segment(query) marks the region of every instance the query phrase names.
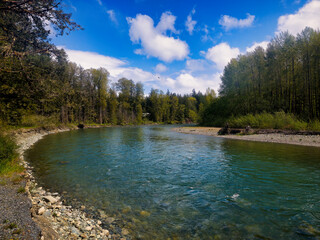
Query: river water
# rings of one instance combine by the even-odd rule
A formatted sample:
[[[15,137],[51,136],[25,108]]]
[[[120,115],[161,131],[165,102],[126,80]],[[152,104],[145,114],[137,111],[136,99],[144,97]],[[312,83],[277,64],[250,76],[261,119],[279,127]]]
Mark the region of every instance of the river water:
[[[292,145],[231,140],[206,136],[184,134],[175,132],[168,126],[143,126],[141,127],[120,127],[78,130],[50,135],[39,141],[25,153],[34,168],[35,174],[41,184],[52,191],[68,192],[64,194],[70,199],[74,199],[96,212],[106,214],[110,223],[114,219],[113,224],[128,229],[133,239],[316,239],[320,238],[320,148],[296,146]]]

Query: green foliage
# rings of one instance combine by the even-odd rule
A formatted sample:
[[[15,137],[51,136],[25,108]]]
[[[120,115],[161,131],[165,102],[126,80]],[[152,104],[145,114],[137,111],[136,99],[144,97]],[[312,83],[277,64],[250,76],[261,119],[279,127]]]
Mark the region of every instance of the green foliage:
[[[25,187],[19,187],[17,191],[17,193],[25,193],[26,192]]]
[[[0,137],[0,164],[4,164],[8,162],[10,162],[16,158],[17,158],[18,154],[17,153],[17,146],[13,140],[8,136],[1,134]]]
[[[22,116],[20,127],[46,127],[55,126],[59,124],[59,120],[58,116],[53,115],[48,117],[40,115],[33,114],[31,115],[26,115]]]
[[[244,128],[247,126],[251,126],[252,128],[269,129],[275,129],[298,130],[307,130],[320,131],[320,124],[318,120],[309,123],[302,121],[298,119],[292,114],[287,114],[282,111],[281,112],[277,112],[273,114],[268,113],[254,114],[256,115],[250,114],[238,117],[233,117],[227,120],[230,127],[239,128]]]
[[[5,175],[13,173],[22,171],[23,167],[18,164],[18,159],[17,146],[13,140],[8,136],[4,135],[0,133],[0,175]]]
[[[310,121],[312,122],[308,123],[308,130],[315,131],[320,131],[320,121],[318,120],[313,120],[315,121]]]
[[[317,129],[317,124],[316,120],[320,120],[320,70],[319,66],[320,62],[320,31],[307,28],[295,37],[286,32],[280,34],[270,41],[267,50],[258,47],[253,51],[231,60],[225,68],[221,78],[222,82],[219,91],[219,97],[206,105],[200,115],[200,124],[222,126],[227,120],[233,116],[237,119],[234,125],[244,126],[245,122],[253,127],[257,126],[265,128],[270,127],[274,128],[293,129],[307,129],[306,122],[316,122],[311,124],[309,128],[313,128]],[[294,115],[305,122],[299,121],[292,116]],[[272,115],[266,113],[275,113],[276,118]],[[258,113],[264,113],[260,115],[253,115]]]
[[[9,62],[11,57],[16,57],[21,58],[33,53],[46,52],[59,56],[59,50],[51,43],[49,38],[50,30],[47,29],[48,24],[54,29],[57,36],[77,29],[81,29],[81,27],[71,20],[71,14],[68,14],[63,11],[63,3],[59,0],[43,0],[33,1],[18,0],[14,1],[0,1],[0,33],[1,37],[0,44],[0,51],[2,56],[4,57],[2,67],[10,66]]]
[[[142,110],[143,112],[141,104],[138,104],[136,108],[136,117],[137,115],[136,120],[137,124],[142,124],[142,114],[143,114]]]

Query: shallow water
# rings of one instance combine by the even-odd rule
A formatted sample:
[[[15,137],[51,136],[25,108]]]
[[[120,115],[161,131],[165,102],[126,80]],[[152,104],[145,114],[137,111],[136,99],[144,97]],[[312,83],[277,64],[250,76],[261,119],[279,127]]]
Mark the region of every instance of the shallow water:
[[[144,126],[142,127],[123,127],[77,130],[46,136],[26,152],[26,157],[34,167],[35,175],[44,186],[52,191],[67,192],[67,197],[79,200],[82,204],[102,210],[109,216],[114,217],[119,226],[124,225],[134,238],[149,239],[273,239],[320,239],[320,148],[306,147],[281,144],[263,143],[223,139],[206,136],[183,134],[171,131],[171,127],[163,126]]]

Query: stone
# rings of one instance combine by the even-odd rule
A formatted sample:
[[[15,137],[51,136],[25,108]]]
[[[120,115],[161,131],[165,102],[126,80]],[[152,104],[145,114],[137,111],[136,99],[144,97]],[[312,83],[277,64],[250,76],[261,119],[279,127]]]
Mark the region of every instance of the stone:
[[[102,234],[106,236],[110,236],[108,235],[110,234],[108,230],[104,229],[102,229]]]
[[[81,207],[81,210],[84,210],[86,208],[83,204]]]
[[[110,224],[115,221],[115,218],[111,217],[107,217],[106,220],[109,224]]]
[[[38,215],[42,215],[45,211],[45,209],[46,208],[42,207],[38,210]]]
[[[42,198],[46,201],[51,203],[52,204],[56,203],[58,200],[55,198],[51,196],[45,196]]]
[[[124,235],[128,235],[129,233],[129,231],[127,229],[123,228],[122,231],[123,236]]]
[[[90,226],[88,226],[84,229],[87,231],[91,231],[92,229],[92,227]]]
[[[71,227],[71,231],[73,235],[74,234],[78,236],[81,234],[79,230],[77,228],[73,227]]]
[[[48,217],[52,216],[51,215],[51,212],[48,210],[44,212],[43,215],[43,216]]]
[[[102,223],[99,219],[97,222],[98,225],[101,225]]]

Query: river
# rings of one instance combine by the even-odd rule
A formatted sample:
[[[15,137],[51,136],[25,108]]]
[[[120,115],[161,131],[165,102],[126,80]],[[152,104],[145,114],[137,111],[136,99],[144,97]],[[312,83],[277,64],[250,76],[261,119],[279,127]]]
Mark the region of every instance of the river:
[[[118,127],[80,130],[48,135],[31,147],[26,153],[26,158],[34,168],[35,175],[42,186],[53,191],[64,192],[66,198],[84,205],[93,212],[106,214],[108,222],[112,222],[113,227],[124,227],[128,229],[133,239],[306,239],[319,239],[320,231],[320,148],[296,146],[292,145],[254,142],[225,139],[206,136],[185,134],[174,132],[170,126],[143,126],[139,127]]]

